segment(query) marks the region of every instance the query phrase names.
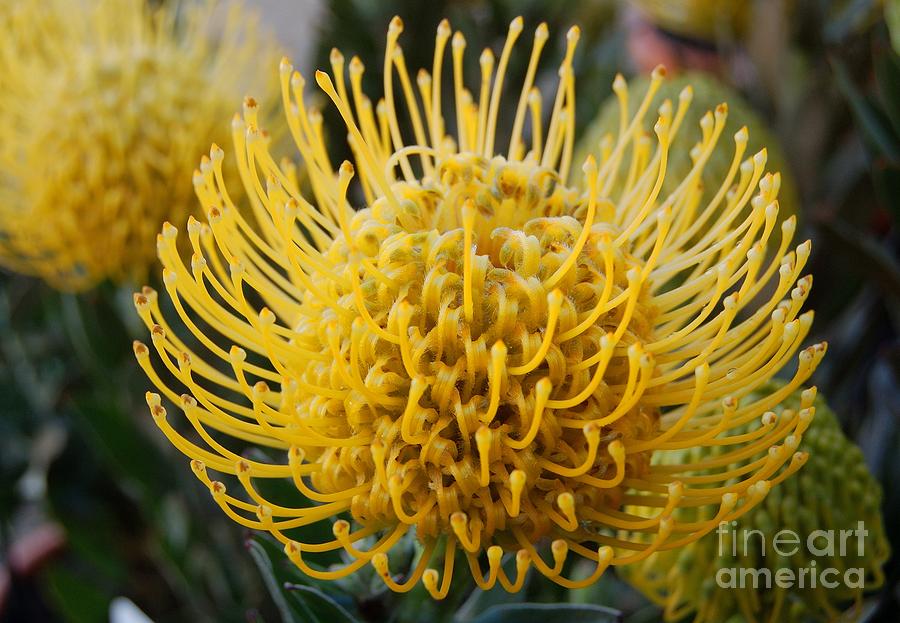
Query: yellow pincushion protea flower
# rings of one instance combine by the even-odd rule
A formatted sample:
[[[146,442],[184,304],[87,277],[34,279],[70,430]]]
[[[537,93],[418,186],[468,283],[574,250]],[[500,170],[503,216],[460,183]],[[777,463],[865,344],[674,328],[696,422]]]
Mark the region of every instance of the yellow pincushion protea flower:
[[[277,82],[259,78],[256,63],[277,62],[276,46],[258,38],[253,20],[237,8],[228,14],[220,33],[212,31],[212,3],[151,10],[140,0],[101,0],[93,3],[67,0],[24,0],[0,5],[0,146],[0,266],[40,277],[61,290],[83,290],[103,280],[144,279],[154,256],[154,236],[165,219],[183,220],[196,206],[190,175],[211,141],[228,138],[227,120],[245,87],[277,92]]]
[[[733,145],[719,144],[727,113],[725,104],[703,117],[700,154],[673,193],[661,197],[670,145],[690,104],[691,89],[659,107],[655,147],[638,129],[665,74],[660,68],[634,118],[623,113],[616,143],[584,163],[586,185],[570,186],[576,100],[572,61],[580,30],[571,28],[547,125],[535,73],[549,30],[538,25],[512,118],[500,122],[501,95],[512,50],[523,29],[521,17],[513,21],[498,61],[490,49],[481,54],[481,84],[471,93],[463,74],[465,39],[445,21],[438,26],[433,68],[411,81],[398,40],[403,24],[395,17],[387,34],[383,98],[375,105],[361,91],[363,63],[352,58],[347,82],[341,53],[332,54],[333,75],[318,71],[315,80],[345,120],[356,163],[333,167],[323,143],[322,116],[303,103],[304,78],[282,61],[283,108],[312,185],[309,200],[275,163],[265,146],[252,100],[235,126],[235,152],[253,216],[235,206],[224,187],[223,150],[214,145],[194,183],[209,219],[188,221],[190,265],[176,251],[177,228],[167,223],[157,241],[167,295],[192,337],[174,331],[151,288],[134,295],[138,312],[151,331],[157,364],[146,345],[135,342],[137,360],[164,396],[182,410],[193,431],[186,436],[171,420],[159,394],[146,395],[154,421],[182,452],[225,513],[244,526],[272,533],[302,572],[319,579],[338,579],[370,563],[393,591],[408,591],[421,580],[435,599],[447,595],[458,557],[481,587],[521,588],[530,566],[566,588],[593,583],[610,564],[636,563],[658,550],[679,547],[748,511],[807,460],[796,448],[813,415],[809,404],[778,419],[768,412],[810,376],[826,350],[823,343],[803,349],[791,382],[739,407],[739,402],[792,360],[810,328],[812,313],[799,314],[812,282],[801,274],[810,252],[809,241],[789,251],[796,224],[792,217],[778,226],[777,177],[765,173],[765,150],[745,159],[746,129],[736,133]],[[656,467],[650,460],[656,450],[706,445],[730,447],[718,461]],[[701,204],[700,174],[715,149],[733,149],[733,163],[711,201]],[[387,553],[408,532],[421,541],[423,551],[405,578],[392,576]],[[298,495],[292,506],[267,500],[259,486],[272,479],[292,479]],[[311,562],[318,552],[344,551],[347,566],[325,570]],[[569,553],[595,562],[590,577],[567,578]],[[714,508],[708,520],[679,522],[673,512],[681,506]],[[334,540],[309,542],[302,527],[321,522],[331,523]],[[347,189],[357,174],[366,207],[353,211]],[[444,74],[450,47],[453,111],[445,112]],[[272,461],[241,456],[246,445],[266,448]],[[749,436],[728,433],[762,417],[764,426]],[[620,76],[613,86],[627,112],[629,91]],[[730,469],[735,454],[755,457],[747,468]],[[501,566],[504,552],[515,552],[515,573]],[[622,539],[621,529],[643,532],[648,538]],[[622,510],[628,505],[654,509],[643,516]],[[767,255],[767,241],[774,235],[782,241]],[[511,136],[500,148],[500,128]]]

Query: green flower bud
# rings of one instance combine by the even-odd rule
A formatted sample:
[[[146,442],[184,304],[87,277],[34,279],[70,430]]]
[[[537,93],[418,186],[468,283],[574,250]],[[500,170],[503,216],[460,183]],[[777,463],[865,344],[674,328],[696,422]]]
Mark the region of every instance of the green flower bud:
[[[842,434],[837,418],[820,396],[814,401],[815,415],[797,450],[810,453],[810,458],[800,473],[772,488],[766,500],[733,522],[729,521],[696,542],[679,549],[657,552],[641,563],[620,568],[620,574],[664,608],[666,621],[680,620],[691,613],[697,623],[717,623],[721,621],[827,621],[837,615],[842,607],[859,598],[864,590],[876,589],[883,581],[881,567],[890,555],[879,508],[881,487],[867,469],[861,451]],[[684,451],[659,452],[654,460],[667,465],[682,459]],[[800,391],[789,396],[775,411],[800,408]],[[688,508],[675,511],[675,521],[693,521],[699,510]],[[728,436],[751,432],[761,424],[754,422],[727,432]],[[779,587],[775,577],[794,578],[790,587]],[[646,577],[662,573],[666,581],[647,584]],[[760,390],[774,392],[778,384]],[[823,580],[837,585],[823,587]],[[863,587],[855,586],[864,577]]]

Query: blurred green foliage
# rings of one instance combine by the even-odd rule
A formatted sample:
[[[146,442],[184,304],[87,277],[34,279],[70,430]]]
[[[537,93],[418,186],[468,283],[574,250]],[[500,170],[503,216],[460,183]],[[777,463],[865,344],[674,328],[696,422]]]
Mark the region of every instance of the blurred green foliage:
[[[106,621],[110,598],[126,594],[160,621],[243,621],[246,605],[260,602],[262,586],[243,549],[240,529],[224,519],[208,501],[208,492],[192,478],[184,459],[160,440],[142,401],[145,382],[134,362],[129,342],[137,334],[130,308],[130,293],[107,286],[78,297],[56,293],[34,280],[4,275],[0,284],[0,391],[2,398],[0,462],[3,502],[0,506],[0,538],[5,549],[45,522],[60,522],[66,531],[67,547],[41,570],[40,580],[43,596],[64,621]]]

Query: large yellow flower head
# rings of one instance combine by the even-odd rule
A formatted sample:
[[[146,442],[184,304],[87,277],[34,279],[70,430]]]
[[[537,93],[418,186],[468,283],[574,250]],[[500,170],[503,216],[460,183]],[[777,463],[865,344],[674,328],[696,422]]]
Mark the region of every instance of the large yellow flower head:
[[[799,314],[812,282],[801,274],[811,249],[807,241],[790,251],[795,220],[778,221],[778,177],[765,173],[766,151],[745,157],[746,130],[720,141],[727,113],[725,104],[705,115],[699,129],[680,127],[692,95],[689,87],[659,108],[655,143],[639,129],[665,73],[659,69],[635,117],[623,113],[615,142],[584,163],[586,185],[570,186],[576,100],[572,61],[580,31],[571,28],[556,93],[542,93],[534,78],[548,27],[538,26],[512,118],[499,119],[506,69],[524,24],[514,19],[498,60],[489,49],[481,55],[479,87],[470,92],[463,74],[465,39],[445,21],[438,26],[433,67],[411,80],[398,40],[404,25],[395,17],[387,34],[383,98],[374,105],[361,91],[362,63],[334,55],[332,75],[317,71],[316,82],[342,114],[356,162],[333,167],[323,144],[322,116],[303,103],[304,80],[285,59],[280,66],[284,109],[312,185],[309,198],[278,167],[264,146],[253,100],[236,126],[234,150],[253,212],[238,210],[224,189],[222,150],[214,145],[194,183],[209,220],[186,225],[193,256],[188,266],[176,249],[177,228],[166,224],[158,240],[167,294],[192,337],[173,332],[152,289],[135,295],[136,308],[151,332],[157,364],[144,344],[135,343],[136,357],[156,386],[181,409],[194,431],[187,437],[170,420],[160,394],[146,396],[156,424],[184,454],[223,510],[242,525],[269,532],[283,542],[289,558],[309,576],[335,580],[371,562],[392,590],[407,591],[420,581],[437,599],[447,594],[457,559],[468,565],[478,586],[519,590],[530,567],[566,587],[586,586],[612,565],[639,561],[657,550],[678,547],[747,512],[806,460],[796,449],[812,417],[810,390],[800,408],[777,417],[770,410],[808,378],[826,351],[822,343],[796,353],[811,326],[812,312]],[[670,141],[679,130],[699,132],[694,166],[672,193],[662,197]],[[717,461],[658,467],[649,460],[656,450],[705,445],[729,447]],[[701,203],[700,174],[715,149],[733,150],[733,164],[710,201]],[[392,576],[387,553],[410,531],[423,544],[420,557],[403,579]],[[738,402],[794,359],[798,362],[790,383],[747,403]],[[264,497],[264,479],[292,479],[298,493],[291,504]],[[319,552],[344,551],[346,567],[324,570],[311,562]],[[704,521],[676,521],[673,511],[681,506],[714,508]],[[591,577],[570,578],[570,553],[594,562]],[[330,523],[335,538],[309,542],[304,525]],[[352,210],[347,190],[357,175],[366,207]],[[271,461],[239,452],[248,445],[268,449]],[[750,435],[728,432],[760,418],[763,425]],[[620,76],[613,85],[627,112],[628,89]],[[501,566],[504,552],[515,552],[515,570]],[[754,457],[748,466],[732,470],[735,456]],[[621,539],[619,529],[645,533],[647,538]],[[643,516],[622,510],[627,506],[654,509]],[[549,123],[541,112],[545,94],[550,96]],[[453,89],[444,93],[445,73],[452,76]],[[772,235],[781,242],[767,252]]]
[[[228,137],[227,118],[245,87],[277,90],[277,82],[259,78],[257,63],[278,60],[275,46],[258,38],[253,21],[237,8],[226,17],[221,32],[212,31],[212,4],[150,10],[142,0],[103,0],[88,2],[65,0],[25,0],[0,4],[0,175],[0,265],[42,278],[61,290],[82,290],[104,280],[144,279],[153,260],[155,234],[165,219],[183,220],[196,206],[190,176],[211,141]]]

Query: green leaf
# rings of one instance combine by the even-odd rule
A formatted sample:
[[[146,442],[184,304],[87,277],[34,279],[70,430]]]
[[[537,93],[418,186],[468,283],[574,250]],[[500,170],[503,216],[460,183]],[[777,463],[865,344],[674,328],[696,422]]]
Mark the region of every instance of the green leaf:
[[[524,603],[520,604],[506,604],[493,606],[469,623],[546,623],[550,621],[564,621],[568,623],[620,623],[623,619],[622,613],[613,609],[595,605],[583,604],[553,604]]]
[[[895,134],[900,135],[900,56],[891,49],[885,47],[875,53],[874,68],[881,102],[886,116],[892,125]]]
[[[859,90],[850,78],[849,72],[843,62],[836,60],[833,64],[837,86],[846,97],[863,135],[875,150],[892,160],[900,160],[900,140],[893,131],[890,122],[885,116],[883,112],[873,105],[872,101]]]
[[[69,623],[90,623],[106,620],[108,615],[109,596],[104,587],[97,586],[92,582],[86,581],[84,575],[62,565],[56,564],[47,569],[44,576],[44,582],[54,605]]]
[[[288,559],[281,549],[279,543],[267,535],[256,535],[247,541],[247,548],[262,576],[265,584],[285,623],[358,623],[353,615],[342,605],[318,586],[319,582],[300,573]],[[352,598],[348,597],[346,606],[354,607]],[[323,582],[322,585],[331,588],[332,584]]]
[[[142,501],[150,503],[160,498],[172,484],[172,476],[162,455],[137,426],[135,415],[128,413],[112,400],[105,397],[101,391],[77,396],[73,403],[73,412],[78,418],[78,427],[92,447],[104,460],[104,465],[112,469],[121,482],[128,483],[132,492],[136,489]]]
[[[308,613],[309,618],[304,620],[310,623],[358,623],[357,619],[331,597],[314,587],[295,584],[288,584],[284,587],[289,597]]]
[[[625,623],[658,623],[658,621],[663,620],[663,615],[660,607],[654,604],[650,604],[630,613],[625,620]]]
[[[288,600],[283,590],[283,584],[276,576],[274,567],[264,546],[256,539],[249,539],[246,544],[251,557],[262,575],[265,585],[281,615],[283,623],[304,623],[309,620],[301,617]]]

